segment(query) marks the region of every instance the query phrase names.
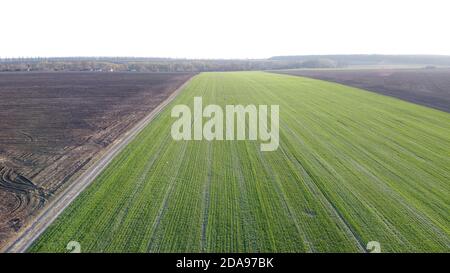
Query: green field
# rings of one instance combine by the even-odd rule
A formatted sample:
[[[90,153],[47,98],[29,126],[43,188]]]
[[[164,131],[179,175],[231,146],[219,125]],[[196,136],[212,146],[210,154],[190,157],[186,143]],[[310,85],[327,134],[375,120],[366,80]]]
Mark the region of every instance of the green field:
[[[450,114],[342,85],[305,78],[259,72],[235,72],[231,73],[203,73],[195,77],[181,94],[122,152],[85,192],[81,194],[34,244],[29,252],[65,252],[68,241],[80,241],[83,252],[363,252],[368,241],[379,241],[383,252],[450,251]],[[280,146],[276,152],[260,152],[260,141],[173,141],[169,130],[175,120],[169,114],[174,104],[193,105],[193,96],[203,96],[203,104],[280,104]]]

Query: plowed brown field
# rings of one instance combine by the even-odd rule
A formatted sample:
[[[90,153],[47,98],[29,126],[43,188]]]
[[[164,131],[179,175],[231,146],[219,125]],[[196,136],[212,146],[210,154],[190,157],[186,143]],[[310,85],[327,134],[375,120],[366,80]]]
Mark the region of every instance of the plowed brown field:
[[[193,75],[186,73],[83,73],[0,73],[0,247],[26,224],[53,196],[57,194],[101,154],[101,152],[153,109]]]

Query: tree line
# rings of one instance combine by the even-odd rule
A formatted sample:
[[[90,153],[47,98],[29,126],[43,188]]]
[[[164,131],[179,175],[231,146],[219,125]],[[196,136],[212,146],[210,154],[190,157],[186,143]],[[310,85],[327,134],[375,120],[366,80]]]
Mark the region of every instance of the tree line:
[[[234,71],[257,70],[271,70],[284,69],[328,67],[336,67],[336,63],[331,60],[285,60],[256,59],[250,60],[200,60],[178,59],[154,58],[81,58],[71,57],[73,58],[28,58],[0,59],[0,72],[7,72],[38,71],[87,71],[110,72],[120,71],[137,72],[192,72],[215,71]]]

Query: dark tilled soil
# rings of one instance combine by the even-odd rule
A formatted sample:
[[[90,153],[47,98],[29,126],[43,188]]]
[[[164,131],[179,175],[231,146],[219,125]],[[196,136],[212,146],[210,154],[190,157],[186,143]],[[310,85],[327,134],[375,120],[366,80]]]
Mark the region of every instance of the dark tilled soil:
[[[186,73],[68,73],[0,73],[0,247],[25,224],[56,194],[92,160],[95,156],[147,114],[193,75]]]
[[[443,111],[450,112],[450,69],[442,68],[434,69],[372,69],[350,70],[293,70],[275,71],[278,73],[308,77],[323,80],[335,82],[355,87],[398,98],[403,100],[430,107]]]

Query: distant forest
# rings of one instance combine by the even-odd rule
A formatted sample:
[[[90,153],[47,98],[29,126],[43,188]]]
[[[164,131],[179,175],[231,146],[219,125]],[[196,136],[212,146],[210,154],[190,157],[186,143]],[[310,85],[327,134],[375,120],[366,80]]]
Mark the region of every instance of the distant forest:
[[[9,58],[0,59],[0,72],[45,71],[87,71],[110,72],[118,71],[141,72],[191,72],[214,71],[271,70],[305,68],[332,68],[349,67],[357,65],[412,65],[435,66],[450,66],[450,56],[430,55],[300,55],[298,56],[278,56],[265,59],[250,59],[246,60],[242,59],[231,60],[211,59],[186,59],[152,58],[114,57],[75,57],[53,58]]]

